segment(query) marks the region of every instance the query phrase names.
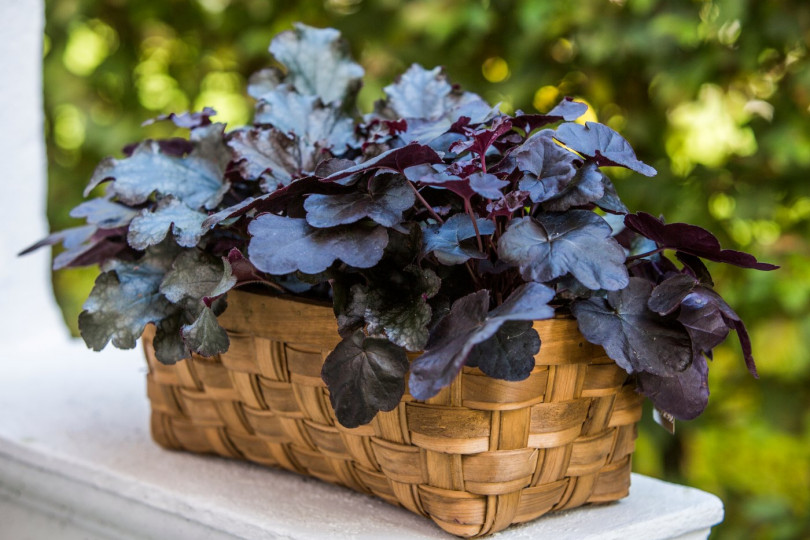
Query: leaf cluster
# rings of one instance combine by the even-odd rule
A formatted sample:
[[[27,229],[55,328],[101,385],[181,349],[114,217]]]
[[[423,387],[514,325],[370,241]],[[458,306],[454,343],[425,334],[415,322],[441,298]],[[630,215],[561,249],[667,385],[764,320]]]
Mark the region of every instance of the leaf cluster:
[[[85,193],[105,184],[106,193],[75,208],[73,216],[85,218],[86,225],[53,234],[30,248],[62,242],[66,250],[55,263],[60,267],[100,263],[102,271],[78,321],[83,337],[91,348],[132,347],[147,324],[156,324],[156,357],[170,364],[194,353],[209,357],[228,350],[228,337],[216,320],[232,287],[264,285],[272,293],[301,295],[332,301],[343,340],[326,359],[322,372],[339,422],[353,428],[396,406],[407,388],[416,399],[429,399],[447,387],[465,365],[506,381],[528,378],[541,342],[531,322],[570,312],[588,340],[599,345],[638,382],[638,387],[668,416],[685,419],[700,415],[708,397],[708,357],[733,328],[739,335],[748,368],[755,374],[750,342],[742,321],[716,292],[702,258],[763,270],[774,269],[746,254],[723,249],[709,231],[688,224],[669,224],[646,213],[630,214],[602,167],[615,165],[652,177],[656,170],[639,160],[627,141],[611,128],[594,122],[576,123],[588,107],[567,98],[545,115],[504,114],[480,98],[449,83],[443,71],[414,65],[387,87],[373,112],[361,117],[353,105],[364,74],[335,30],[298,26],[275,37],[269,49],[284,69],[265,69],[252,77],[249,92],[256,100],[254,124],[226,132],[224,125],[210,121],[215,111],[159,117],[189,131],[188,140],[145,141],[131,147],[123,159],[106,158],[97,168]],[[672,250],[680,267],[665,255]]]

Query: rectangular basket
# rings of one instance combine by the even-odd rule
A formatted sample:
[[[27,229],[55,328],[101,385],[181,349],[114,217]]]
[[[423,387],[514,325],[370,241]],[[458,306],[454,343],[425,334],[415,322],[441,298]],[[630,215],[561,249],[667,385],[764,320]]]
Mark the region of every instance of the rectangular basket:
[[[427,517],[452,534],[468,537],[493,533],[515,523],[526,522],[551,511],[621,499],[629,493],[630,463],[642,401],[627,382],[627,375],[597,347],[584,340],[573,319],[552,319],[534,323],[543,343],[533,371],[525,381],[509,382],[490,378],[475,368],[465,367],[454,382],[429,401],[415,401],[407,392],[395,410],[378,414],[370,424],[354,429],[343,428],[336,420],[320,372],[324,359],[339,340],[335,318],[330,307],[243,292],[230,292],[228,310],[219,318],[232,340],[229,351],[216,358],[193,357],[173,365],[164,365],[155,360],[151,329],[143,337],[149,367],[148,392],[152,407],[152,435],[163,447],[248,460],[309,475],[373,495]]]

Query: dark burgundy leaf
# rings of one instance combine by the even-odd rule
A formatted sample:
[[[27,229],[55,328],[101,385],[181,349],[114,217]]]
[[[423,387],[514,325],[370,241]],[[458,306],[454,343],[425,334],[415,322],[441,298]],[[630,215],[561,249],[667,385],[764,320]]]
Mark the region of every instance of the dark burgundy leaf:
[[[611,128],[595,122],[586,122],[585,126],[574,123],[564,123],[556,131],[555,138],[573,150],[593,159],[601,166],[622,166],[646,176],[653,176],[658,173],[655,169],[637,159],[633,150],[627,141]]]
[[[559,104],[546,114],[520,114],[512,118],[514,126],[524,130],[525,133],[529,133],[537,129],[546,125],[562,121],[574,121],[586,112],[588,107],[585,103],[575,101],[570,97],[565,97]]]
[[[722,249],[718,240],[712,233],[700,227],[683,223],[665,224],[662,220],[644,212],[625,215],[625,225],[634,231],[652,240],[660,247],[679,251],[717,262],[723,262],[742,267],[768,271],[780,268],[771,264],[759,262],[753,255],[738,251]]]
[[[684,299],[695,287],[698,284],[694,277],[686,274],[678,274],[665,280],[654,288],[648,303],[648,307],[661,315],[668,315],[676,311]]]
[[[465,365],[472,367],[477,367],[486,374],[494,378],[510,381],[519,381],[527,378],[535,366],[534,356],[539,351],[541,343],[538,333],[533,329],[531,321],[506,321],[495,334],[487,340],[474,346]]]
[[[470,139],[465,141],[460,141],[454,144],[450,148],[451,152],[458,153],[468,150],[483,158],[492,144],[502,135],[506,133],[512,129],[512,123],[502,117],[496,117],[490,127],[472,131],[469,133]]]
[[[390,411],[397,406],[405,390],[405,375],[409,366],[407,355],[404,350],[385,339],[364,337],[363,331],[359,330],[343,339],[327,357],[322,369],[322,377],[329,390],[330,401],[338,420],[344,427],[353,428],[370,422],[379,411]]]
[[[694,277],[700,281],[700,283],[711,287],[715,285],[708,269],[699,257],[680,251],[676,251],[676,257]]]
[[[524,207],[525,202],[529,197],[529,193],[525,191],[516,190],[510,191],[501,199],[493,202],[489,202],[486,208],[489,213],[488,218],[499,216],[510,216],[516,211]]]
[[[302,199],[306,195],[313,193],[330,194],[346,193],[346,189],[338,184],[322,182],[313,176],[300,179],[281,189],[256,197],[249,197],[236,204],[211,215],[202,222],[202,229],[208,230],[227,220],[242,216],[253,210],[257,213],[270,212],[280,212],[285,210],[290,202]]]
[[[71,250],[80,246],[92,237],[96,232],[98,228],[94,225],[83,225],[62,230],[51,234],[19,252],[18,256],[25,255],[45,246],[49,246],[61,243],[67,250]]]
[[[692,420],[701,414],[707,405],[709,396],[708,379],[708,367],[706,359],[702,354],[696,354],[689,368],[672,376],[660,376],[644,372],[638,374],[638,385],[641,392],[652,401],[656,408],[667,413],[680,420]]]
[[[442,163],[441,157],[431,148],[414,142],[405,146],[389,150],[373,158],[351,167],[338,171],[323,179],[327,182],[332,182],[346,178],[357,173],[378,169],[391,170],[403,174],[405,169],[418,165]]]
[[[648,303],[653,287],[646,279],[630,278],[630,284],[622,290],[609,292],[606,299],[596,297],[574,303],[571,308],[580,330],[587,340],[604,348],[608,356],[629,373],[642,371],[662,376],[672,376],[686,369],[692,360],[693,352],[690,337],[683,325],[677,321],[662,317],[648,308]]]
[[[114,259],[125,261],[129,260],[127,254],[131,255],[137,253],[129,248],[126,241],[126,229],[122,227],[117,229],[100,229],[86,242],[72,249],[66,250],[58,254],[53,261],[53,269],[58,270],[63,268],[87,266],[96,264],[102,265],[108,261]]]
[[[474,346],[491,338],[506,321],[547,319],[553,316],[555,310],[546,304],[554,297],[554,292],[548,287],[535,283],[527,283],[516,289],[503,305],[488,313],[489,293],[486,289],[470,294],[454,302],[450,311],[432,330],[426,352],[412,363],[409,387],[414,398],[425,400],[433,396],[452,381],[466,361]],[[513,359],[511,363],[518,366],[527,360]]]
[[[752,351],[750,339],[745,326],[740,318],[716,292],[709,288],[698,284],[684,299],[681,304],[681,309],[678,319],[690,332],[697,348],[704,352],[709,352],[726,338],[729,329],[736,329],[747,368],[754,377],[758,377]]]

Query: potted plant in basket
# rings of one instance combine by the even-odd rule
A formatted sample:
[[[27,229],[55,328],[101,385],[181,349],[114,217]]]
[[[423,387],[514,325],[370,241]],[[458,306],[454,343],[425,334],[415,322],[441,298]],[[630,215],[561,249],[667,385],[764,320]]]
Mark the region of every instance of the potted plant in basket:
[[[625,495],[638,406],[634,389],[648,397],[667,420],[695,418],[705,408],[709,394],[707,357],[732,329],[737,332],[749,372],[756,374],[746,327],[716,291],[703,259],[763,270],[777,268],[742,252],[723,250],[708,230],[642,213],[629,213],[602,167],[619,165],[646,176],[655,175],[618,133],[599,123],[575,123],[587,106],[567,98],[547,114],[503,114],[477,96],[449,84],[442,70],[412,66],[388,87],[372,113],[360,117],[353,104],[364,70],[352,61],[336,31],[299,26],[274,38],[269,50],[282,66],[255,73],[248,89],[257,102],[253,125],[229,130],[212,120],[214,110],[160,117],[190,131],[189,139],[147,140],[127,148],[122,159],[107,158],[97,167],[85,194],[106,183],[106,193],[77,206],[71,214],[87,224],[52,234],[29,249],[61,242],[65,248],[54,260],[54,268],[99,264],[102,271],[78,321],[88,347],[133,347],[146,328],[155,385],[149,389],[160,421],[152,427],[162,444],[271,462],[376,494],[431,517],[455,534],[482,535],[551,510]],[[530,468],[500,479],[506,455],[517,455]],[[218,402],[196,418],[196,394]],[[446,413],[453,408],[465,411],[456,430]],[[313,313],[324,329],[310,329],[301,314]],[[267,319],[286,326],[289,338],[264,325]],[[296,359],[315,356],[315,367],[297,368]],[[169,379],[189,392],[158,387]],[[212,429],[211,414],[226,423]],[[199,427],[202,439],[189,435]]]

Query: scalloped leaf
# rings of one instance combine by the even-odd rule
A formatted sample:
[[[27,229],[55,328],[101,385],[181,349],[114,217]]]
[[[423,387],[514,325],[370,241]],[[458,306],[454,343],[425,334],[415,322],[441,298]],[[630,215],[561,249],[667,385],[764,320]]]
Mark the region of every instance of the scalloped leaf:
[[[437,67],[429,71],[417,64],[413,64],[392,84],[383,89],[388,98],[388,106],[401,118],[420,118],[437,120],[445,114],[447,109],[446,99],[452,93],[452,87],[447,81],[443,68]]]
[[[317,96],[301,95],[285,84],[280,86],[274,91],[266,95],[258,102],[254,123],[259,124],[270,124],[285,135],[299,139],[302,153],[313,154],[319,149],[337,149],[337,154],[343,153],[347,146],[354,144],[354,121],[335,107],[324,105]]]
[[[226,352],[230,344],[229,338],[227,333],[219,324],[213,310],[209,307],[203,307],[197,319],[191,324],[183,326],[181,330],[182,338],[188,348],[193,351],[205,357],[211,357]]]
[[[543,202],[561,193],[574,177],[577,172],[575,165],[577,156],[563,148],[553,140],[553,130],[543,130],[531,136],[510,155],[514,158],[518,170],[526,173],[519,184],[519,188],[524,191],[528,191],[532,202]]]
[[[584,126],[576,123],[564,123],[556,130],[555,138],[573,150],[593,159],[601,166],[619,166],[624,167],[649,177],[655,176],[657,172],[654,168],[638,160],[630,144],[614,130],[602,124],[594,122],[586,122]]]
[[[330,401],[338,420],[344,427],[353,428],[370,422],[379,411],[389,411],[395,408],[404,394],[405,386],[405,377],[409,364],[404,350],[385,339],[371,338],[365,337],[362,331],[359,330],[343,339],[327,357],[322,368],[322,377],[329,390]]]
[[[262,214],[251,221],[248,230],[252,237],[248,247],[248,257],[259,270],[275,275],[281,275],[299,271],[309,274],[315,274],[326,271],[337,259],[357,268],[369,268],[378,263],[388,242],[388,235],[386,229],[380,226],[368,227],[361,224],[355,224],[326,229],[313,228],[303,219],[283,217],[272,214]]]
[[[208,215],[191,208],[176,198],[169,196],[160,200],[153,210],[143,209],[133,218],[128,230],[127,239],[130,246],[138,250],[143,250],[150,246],[158,244],[163,241],[170,229],[177,243],[183,247],[193,247],[198,244],[203,233],[202,224]]]
[[[462,245],[465,240],[475,237],[475,229],[469,216],[465,214],[455,214],[442,224],[435,224],[423,225],[423,253],[427,255],[432,252],[441,264],[450,265],[461,264],[472,258],[477,259],[482,259],[486,256],[473,247]],[[476,217],[476,222],[480,235],[494,234],[495,229],[494,223],[490,220]]]
[[[406,179],[400,176],[386,176],[373,179],[367,193],[355,192],[339,195],[312,194],[307,198],[303,206],[307,212],[306,220],[311,226],[321,228],[353,223],[367,217],[379,224],[388,227],[395,227],[402,222],[402,213],[413,206],[416,197]]]
[[[509,227],[499,240],[498,251],[500,258],[506,262],[518,266],[523,277],[527,281],[546,282],[570,273],[585,286],[593,290],[616,290],[625,287],[628,282],[628,273],[624,264],[625,258],[624,250],[611,236],[612,230],[605,220],[590,211],[572,210],[564,213],[544,213],[535,218],[529,217],[512,220]]]
[[[127,205],[134,206],[146,202],[153,193],[163,196],[172,195],[194,209],[201,208],[212,209],[218,205],[230,185],[224,178],[225,168],[230,159],[230,153],[224,143],[222,132],[224,124],[214,124],[192,131],[194,149],[191,154],[183,157],[174,156],[163,152],[158,142],[147,140],[136,147],[130,157],[122,159],[106,158],[98,165],[85,191],[85,197],[97,186],[103,182],[112,180],[107,189],[107,197],[114,196]]]
[[[603,198],[605,193],[605,176],[592,161],[582,166],[562,191],[543,203],[543,209],[547,211],[566,211],[573,207],[584,206]]]
[[[310,163],[304,163],[296,152],[297,148],[295,140],[275,129],[253,128],[245,128],[232,131],[229,135],[227,143],[233,153],[233,159],[241,176],[247,180],[263,180],[268,186],[272,184],[283,186],[289,185],[296,176],[300,175],[306,166],[315,166]]]
[[[677,419],[684,420],[694,419],[704,411],[708,403],[709,396],[708,377],[708,365],[706,359],[702,354],[697,354],[694,358],[690,366],[684,371],[669,377],[665,377],[643,372],[639,373],[637,378],[639,389],[646,397],[650,399],[656,408],[669,414]]]
[[[228,259],[218,259],[199,250],[184,250],[173,262],[171,268],[166,274],[160,285],[160,292],[172,303],[190,303],[197,306],[201,306],[204,299],[223,295],[235,285],[237,280],[233,273]]]
[[[321,29],[308,26],[297,22],[293,30],[282,32],[273,39],[269,49],[276,59],[287,68],[286,81],[290,81],[298,92],[305,95],[318,96],[324,103],[343,102],[354,95],[360,87],[364,73],[363,68],[352,60],[348,46],[338,31],[330,28]]]
[[[482,290],[465,296],[454,302],[449,313],[433,328],[425,353],[412,362],[409,386],[410,392],[417,399],[423,400],[434,396],[454,379],[476,345],[490,339],[507,321],[547,319],[553,316],[555,310],[546,304],[554,297],[554,291],[543,285],[535,283],[526,283],[514,291],[504,304],[488,313],[489,290]],[[522,359],[512,359],[517,365]]]
[[[126,226],[130,223],[137,213],[137,211],[133,209],[105,198],[96,198],[81,203],[70,211],[70,216],[76,218],[85,218],[88,224],[92,224],[102,229],[113,229]]]
[[[511,381],[520,381],[526,379],[534,369],[535,363],[534,355],[538,354],[541,344],[540,338],[531,321],[506,321],[491,338],[476,345],[471,351],[466,364],[471,367],[477,367],[483,372],[493,378]]]
[[[662,317],[648,308],[648,303],[654,285],[644,278],[630,278],[629,286],[621,290],[608,292],[607,298],[595,297],[575,302],[571,308],[580,330],[589,342],[602,346],[609,357],[628,373],[645,372],[661,376],[673,376],[685,370],[693,360],[692,341],[684,326],[676,320]]]
[[[387,281],[373,280],[371,287],[356,285],[351,288],[351,301],[345,316],[350,324],[353,318],[362,318],[367,324],[367,330],[370,335],[385,335],[392,342],[411,351],[423,350],[427,342],[429,333],[427,327],[432,317],[432,311],[427,301],[438,292],[441,282],[438,276],[431,270],[410,265],[402,270],[394,270],[386,275]]]
[[[177,249],[164,244],[150,249],[141,260],[133,263],[118,262],[109,270],[99,275],[79,317],[79,326],[80,332],[87,345],[94,350],[101,351],[110,340],[115,347],[125,349],[133,348],[143,332],[146,325],[150,323],[156,323],[173,314],[176,308],[160,293],[159,286],[173,259]]]

